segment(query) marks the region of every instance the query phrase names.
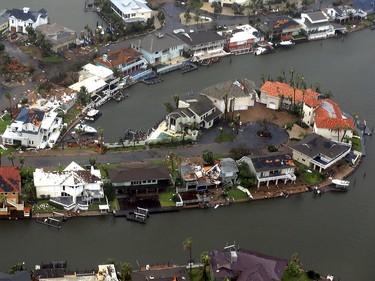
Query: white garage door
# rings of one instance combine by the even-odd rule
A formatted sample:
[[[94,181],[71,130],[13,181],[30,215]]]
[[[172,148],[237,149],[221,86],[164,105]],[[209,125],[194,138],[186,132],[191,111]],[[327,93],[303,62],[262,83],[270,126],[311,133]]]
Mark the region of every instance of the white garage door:
[[[272,102],[268,104],[268,108],[276,110],[277,108],[276,109],[276,104]]]

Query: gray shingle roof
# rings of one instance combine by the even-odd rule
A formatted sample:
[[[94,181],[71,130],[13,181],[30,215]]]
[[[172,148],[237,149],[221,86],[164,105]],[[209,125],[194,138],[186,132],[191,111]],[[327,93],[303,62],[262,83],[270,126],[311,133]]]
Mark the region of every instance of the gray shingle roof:
[[[26,13],[24,13],[23,9],[17,9],[13,8],[15,9],[7,10],[8,17],[13,16],[18,19],[21,20],[26,21],[30,19],[31,20],[35,23],[39,15],[43,18],[48,17],[47,12],[45,9],[41,9],[38,11],[34,11],[30,10]]]
[[[199,45],[202,44],[224,40],[225,39],[216,32],[212,30],[203,30],[203,31],[187,33],[180,33],[176,34],[176,37],[180,39],[187,44],[191,46]]]
[[[151,281],[149,280],[158,281],[171,281],[175,279],[173,278],[177,278],[174,280],[179,280],[190,281],[190,277],[185,267],[171,267],[167,268],[153,269],[148,270],[138,271],[133,271],[131,274],[131,280],[134,281]]]
[[[255,86],[254,82],[246,79],[242,79],[244,80],[238,80],[233,81],[233,80],[217,84],[216,84],[205,89],[201,92],[201,94],[212,97],[218,99],[224,99],[225,95],[228,94],[228,98],[248,97],[249,96],[253,94],[255,87]],[[240,82],[237,85],[236,81]],[[242,90],[241,86],[242,84],[243,88]]]
[[[316,157],[317,155],[321,154],[325,155],[330,158],[333,159],[339,156],[343,153],[348,150],[347,146],[340,144],[328,139],[314,133],[299,142],[291,147],[291,148],[304,154],[312,158]]]
[[[213,109],[215,107],[210,99],[205,96],[199,96],[196,98],[196,102],[194,101],[188,101],[188,102],[190,105],[189,109],[195,113],[196,115],[201,116]]]
[[[326,16],[322,13],[324,12],[318,11],[316,11],[314,12],[307,13],[307,14],[310,18],[312,21],[318,21],[327,20]]]
[[[149,53],[153,53],[165,50],[174,47],[179,46],[184,44],[180,39],[170,36],[172,35],[166,34],[151,33],[146,36],[142,39],[133,41],[131,44],[134,46],[140,47],[140,48]]]
[[[272,154],[270,155],[256,156],[252,156],[250,157],[255,169],[257,172],[270,171],[289,168],[295,167],[295,165],[292,159],[292,155],[290,154]]]
[[[112,183],[119,183],[131,181],[157,180],[161,180],[170,179],[169,173],[166,167],[162,165],[144,164],[128,164],[112,169],[108,170],[109,177]]]

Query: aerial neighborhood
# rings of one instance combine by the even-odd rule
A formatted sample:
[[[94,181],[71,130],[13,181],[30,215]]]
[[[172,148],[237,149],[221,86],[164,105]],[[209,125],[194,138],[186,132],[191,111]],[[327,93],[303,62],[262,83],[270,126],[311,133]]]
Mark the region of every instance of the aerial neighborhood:
[[[119,139],[110,139],[96,121],[105,118],[104,108],[120,103],[127,103],[132,89],[142,84],[155,87],[181,72],[188,84],[190,72],[223,64],[234,67],[234,56],[264,55],[271,56],[280,49],[291,53],[300,44],[332,38],[342,38],[364,28],[374,29],[374,6],[368,1],[338,1],[318,7],[311,1],[284,1],[278,2],[237,0],[176,2],[179,13],[171,17],[158,1],[130,0],[85,0],[84,13],[96,13],[103,26],[91,27],[82,22],[82,30],[73,30],[55,21],[43,7],[8,8],[0,11],[0,88],[4,94],[1,101],[0,136],[0,219],[33,219],[38,223],[57,229],[63,228],[66,221],[78,216],[106,216],[123,217],[134,223],[148,224],[150,214],[181,211],[191,208],[221,208],[236,203],[273,198],[283,198],[310,191],[317,197],[329,191],[348,191],[351,183],[346,178],[356,170],[365,154],[365,137],[373,134],[363,117],[343,111],[330,92],[323,92],[319,83],[307,85],[308,78],[295,69],[280,69],[280,76],[274,77],[260,72],[258,77],[235,77],[183,95],[169,92],[171,99],[154,105],[165,107],[165,114],[148,112],[139,104],[136,112],[154,115],[154,127],[118,132]],[[70,272],[65,263],[41,265],[33,273],[33,278],[49,280],[60,277],[85,275],[91,280],[300,280],[293,277],[305,275],[311,280],[317,280],[316,272],[304,271],[298,257],[294,256],[289,260],[277,258],[238,247],[234,244],[205,254],[198,268],[201,279],[192,278],[191,257],[188,266],[140,266],[138,270],[126,270],[124,265],[113,263],[100,265],[92,272]],[[14,267],[15,274],[24,280],[32,280],[21,264]],[[49,166],[33,165],[38,157],[52,160]],[[132,128],[125,117],[110,122],[123,122],[123,128]],[[63,155],[77,154],[77,160],[67,162]],[[12,280],[12,274],[0,272],[0,279]],[[229,24],[222,25],[215,21],[225,16]],[[324,280],[335,280],[329,274]]]

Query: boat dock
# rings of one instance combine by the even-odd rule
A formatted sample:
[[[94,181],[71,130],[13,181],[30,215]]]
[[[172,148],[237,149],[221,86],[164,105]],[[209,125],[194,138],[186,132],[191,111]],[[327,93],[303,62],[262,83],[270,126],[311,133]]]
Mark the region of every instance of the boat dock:
[[[67,218],[64,213],[54,212],[53,211],[52,216],[45,218],[40,218],[38,214],[38,217],[37,215],[36,222],[42,224],[56,228],[60,229],[61,228],[61,224],[62,222],[67,220]]]
[[[180,67],[181,71],[182,69],[182,74],[184,74],[198,69],[198,66],[196,64],[189,62],[184,62]]]

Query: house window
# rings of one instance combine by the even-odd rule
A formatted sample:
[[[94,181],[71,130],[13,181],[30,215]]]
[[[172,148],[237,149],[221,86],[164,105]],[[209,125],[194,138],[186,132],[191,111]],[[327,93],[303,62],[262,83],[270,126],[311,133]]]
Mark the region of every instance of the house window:
[[[12,20],[12,23],[14,23],[14,20]]]
[[[63,191],[65,191],[65,186],[63,186]]]

